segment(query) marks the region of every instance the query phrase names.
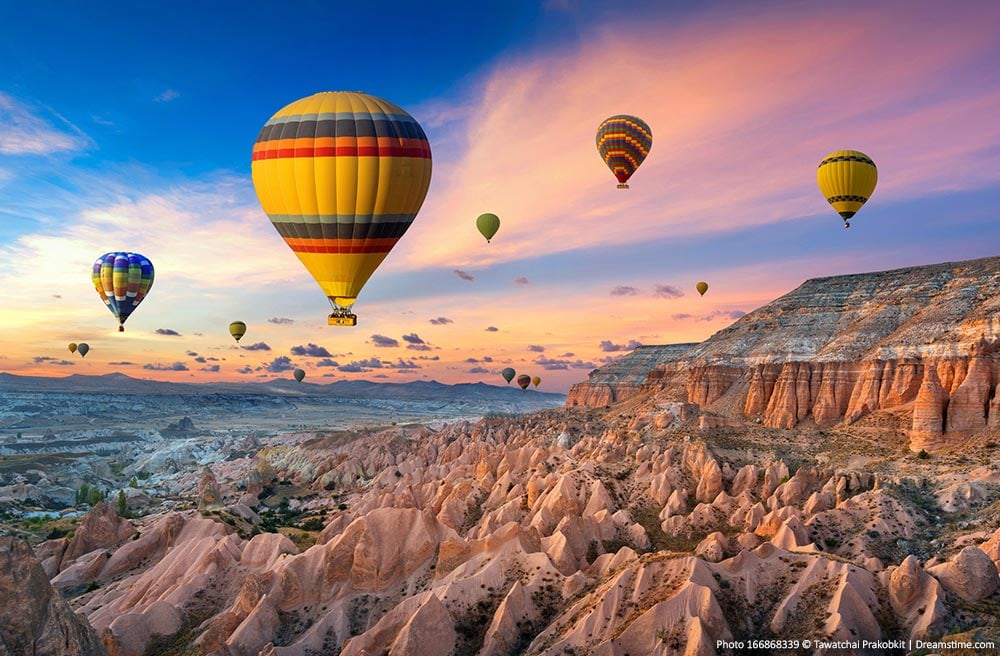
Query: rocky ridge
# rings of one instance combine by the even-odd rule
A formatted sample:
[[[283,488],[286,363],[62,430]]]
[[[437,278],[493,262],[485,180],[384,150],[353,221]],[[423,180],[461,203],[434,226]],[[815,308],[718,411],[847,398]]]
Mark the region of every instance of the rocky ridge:
[[[956,445],[989,426],[1000,426],[1000,317],[1000,257],[961,262],[810,280],[788,294],[748,314],[704,342],[679,353],[678,346],[644,347],[642,361],[668,360],[652,366],[642,384],[632,380],[618,387],[609,377],[619,365],[612,363],[593,372],[589,381],[573,386],[566,405],[599,405],[608,399],[623,400],[642,393],[664,400],[697,404],[708,417],[756,421],[770,427],[791,429],[805,421],[821,426],[853,423],[877,411],[904,411],[910,419],[911,449],[933,451]]]

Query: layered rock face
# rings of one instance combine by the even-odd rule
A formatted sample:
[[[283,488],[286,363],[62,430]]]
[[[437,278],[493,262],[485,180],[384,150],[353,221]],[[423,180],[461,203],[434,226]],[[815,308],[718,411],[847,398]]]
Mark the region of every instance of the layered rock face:
[[[1000,257],[970,261],[810,280],[788,294],[748,314],[704,342],[680,352],[673,346],[644,347],[643,362],[664,361],[653,365],[642,384],[617,385],[614,373],[627,356],[590,374],[603,390],[600,402],[620,400],[648,390],[659,398],[695,403],[716,415],[757,420],[771,428],[791,428],[808,419],[821,426],[854,422],[875,411],[897,409],[912,411],[912,450],[936,450],[954,444],[987,427],[1000,427],[1000,400],[996,399],[1000,376]],[[597,405],[582,393],[574,399],[581,405]]]
[[[691,343],[660,346],[641,346],[630,353],[590,373],[587,381],[573,385],[567,398],[567,407],[580,406],[602,407],[629,397],[640,389],[653,369],[659,367],[668,367],[673,363],[678,363],[684,354],[697,344]]]

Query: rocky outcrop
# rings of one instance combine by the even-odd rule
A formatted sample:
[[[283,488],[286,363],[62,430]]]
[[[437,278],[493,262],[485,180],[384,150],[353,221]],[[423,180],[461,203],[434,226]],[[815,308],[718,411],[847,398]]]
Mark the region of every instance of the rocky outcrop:
[[[1000,324],[990,318],[1000,312],[1000,257],[810,280],[788,294],[748,314],[704,342],[679,352],[674,346],[650,346],[591,373],[570,405],[605,405],[647,390],[659,399],[698,404],[704,412],[733,419],[754,419],[768,427],[791,429],[807,419],[820,426],[855,422],[879,410],[913,411],[913,450],[935,450],[957,444],[988,426],[1000,427],[1000,403],[997,399]],[[653,364],[644,381],[637,380],[641,367],[621,375],[631,358]]]
[[[927,370],[920,387],[914,404],[910,442],[911,449],[915,451],[926,450],[931,451],[941,448],[944,444],[943,437],[945,425],[945,416],[948,403],[948,395],[938,377],[936,367],[930,366]]]
[[[623,400],[636,393],[646,381],[647,377],[655,367],[668,365],[679,361],[683,355],[696,344],[690,343],[661,346],[640,346],[633,351],[591,372],[587,381],[573,385],[567,397],[566,407],[581,406],[600,407]]]
[[[971,602],[979,601],[991,595],[1000,585],[996,568],[987,554],[977,547],[970,546],[965,548],[951,561],[930,567],[928,571],[938,579],[947,590]]]
[[[107,656],[106,651],[94,631],[85,620],[75,614],[66,601],[54,590],[28,544],[18,539],[0,537],[0,654],[15,656],[63,656],[70,654],[81,656]]]

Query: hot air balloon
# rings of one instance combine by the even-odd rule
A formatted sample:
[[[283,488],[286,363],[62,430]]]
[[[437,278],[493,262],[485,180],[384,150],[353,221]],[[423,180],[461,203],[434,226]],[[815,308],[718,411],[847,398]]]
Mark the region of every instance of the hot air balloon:
[[[540,377],[536,376],[533,376],[531,380],[533,386],[537,388],[541,381]]]
[[[652,139],[651,130],[647,124],[637,117],[626,115],[616,115],[604,120],[598,128],[596,136],[597,149],[603,160],[618,180],[618,189],[629,189],[627,181],[644,160],[651,149]]]
[[[73,353],[77,351],[78,345],[72,342],[68,344],[68,348],[71,353]]]
[[[817,172],[817,181],[820,189],[826,199],[844,220],[845,228],[851,227],[849,221],[868,200],[876,187],[877,179],[877,167],[871,158],[861,152],[853,150],[840,150],[829,154],[820,162]]]
[[[234,321],[229,324],[229,331],[236,341],[237,342],[245,335],[247,328],[245,322],[241,321]]]
[[[154,269],[149,259],[139,254],[130,252],[110,252],[103,255],[95,261],[92,271],[92,280],[99,295],[119,322],[119,333],[124,331],[124,323],[135,309],[147,295],[153,283]]]
[[[500,227],[500,220],[497,215],[490,213],[486,213],[479,216],[476,221],[477,228],[481,234],[485,237],[488,243],[498,231]]]
[[[298,368],[294,370],[293,375],[296,381],[301,383],[304,378],[306,374],[304,370]]]
[[[696,289],[702,297],[706,293],[709,287],[707,283],[702,281],[696,284]]]
[[[90,348],[87,343],[79,343],[77,346],[77,352],[80,352],[81,357],[85,357],[88,352],[89,352]]]
[[[252,153],[252,179],[260,204],[279,234],[318,283],[334,309],[327,322],[332,325],[356,325],[357,318],[350,310],[363,286],[411,224],[423,203],[431,178],[431,150],[421,126],[404,110],[385,100],[359,92],[324,92],[297,100],[275,113],[260,131]]]
[[[531,381],[531,377],[527,375],[520,375],[517,379],[517,383],[523,391],[530,385]]]
[[[509,368],[509,367],[502,370],[501,375],[507,382],[509,384],[516,374],[516,372],[513,368]]]

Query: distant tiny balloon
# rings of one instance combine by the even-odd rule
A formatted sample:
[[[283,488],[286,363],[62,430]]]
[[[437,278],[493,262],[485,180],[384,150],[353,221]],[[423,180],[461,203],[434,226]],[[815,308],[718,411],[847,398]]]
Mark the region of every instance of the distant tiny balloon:
[[[696,285],[696,289],[702,297],[708,291],[709,285],[705,282],[699,282]]]
[[[500,228],[500,220],[497,215],[490,213],[484,213],[477,218],[476,224],[479,231],[486,239],[488,243],[493,238]]]
[[[72,342],[68,344],[68,348],[71,353],[73,353],[77,351],[78,345]]]
[[[81,357],[85,357],[88,352],[89,352],[90,348],[87,343],[79,343],[77,346],[77,352],[80,352]]]
[[[512,368],[507,368],[503,369],[501,373],[502,377],[506,380],[508,384],[511,382],[516,374],[516,371]]]
[[[244,336],[247,330],[246,324],[242,321],[235,321],[229,324],[229,331],[230,333],[238,343],[243,335]]]
[[[530,385],[531,381],[531,377],[527,375],[520,375],[517,379],[517,383],[523,391]]]
[[[294,369],[293,375],[297,382],[301,383],[307,373],[303,369]]]
[[[534,376],[531,380],[533,386],[537,388],[541,381],[540,377],[538,376]]]

